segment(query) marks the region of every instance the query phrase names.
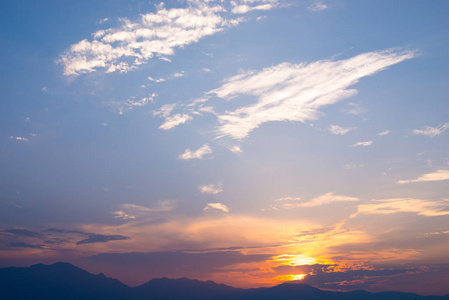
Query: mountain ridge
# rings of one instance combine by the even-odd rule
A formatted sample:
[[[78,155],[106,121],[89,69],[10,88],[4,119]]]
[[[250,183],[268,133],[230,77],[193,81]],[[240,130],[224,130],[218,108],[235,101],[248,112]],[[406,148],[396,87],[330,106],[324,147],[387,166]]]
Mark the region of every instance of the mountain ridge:
[[[137,287],[130,287],[124,284],[117,279],[107,277],[102,273],[96,275],[68,263],[59,262],[51,265],[37,264],[27,267],[9,267],[0,269],[0,300],[26,300],[30,299],[63,300],[88,299],[103,300],[123,300],[127,299],[138,300],[175,300],[179,299],[188,300],[260,300],[269,299],[288,300],[293,299],[322,300],[326,299],[347,300],[419,300],[449,300],[449,295],[441,296],[423,296],[416,294],[387,291],[378,293],[372,293],[361,290],[346,292],[326,291],[301,283],[285,283],[272,287],[247,289],[237,288],[211,281],[202,281],[188,278],[170,279],[165,277],[153,279]]]

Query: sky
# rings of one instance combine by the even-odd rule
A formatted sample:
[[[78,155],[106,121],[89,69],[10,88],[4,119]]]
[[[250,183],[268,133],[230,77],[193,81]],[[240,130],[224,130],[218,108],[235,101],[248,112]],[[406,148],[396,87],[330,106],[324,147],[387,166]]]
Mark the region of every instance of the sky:
[[[393,290],[426,294],[449,294],[449,116],[449,32],[449,1],[385,0],[265,0],[71,1],[9,1],[2,2],[0,45],[0,267],[27,266],[37,263],[69,262],[94,273],[102,272],[133,287],[159,277],[201,279],[245,288],[277,285],[292,280],[331,290]]]

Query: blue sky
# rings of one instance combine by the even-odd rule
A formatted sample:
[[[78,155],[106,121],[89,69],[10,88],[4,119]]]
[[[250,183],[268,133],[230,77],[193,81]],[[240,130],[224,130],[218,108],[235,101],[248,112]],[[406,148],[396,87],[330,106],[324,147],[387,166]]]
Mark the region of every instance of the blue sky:
[[[306,282],[338,289],[397,289],[427,293],[449,293],[443,286],[436,284],[433,292],[415,283],[424,279],[447,280],[448,214],[449,147],[448,66],[448,4],[444,1],[298,1],[278,0],[190,1],[117,1],[19,1],[6,1],[1,12],[0,206],[1,266],[26,265],[39,262],[70,261],[93,272],[102,271],[132,286],[160,276],[210,279],[236,286],[263,286],[301,278]],[[172,261],[198,268],[193,274],[176,267]],[[353,272],[375,278],[361,282]],[[126,266],[116,263],[125,257],[133,262]],[[154,264],[161,259],[168,267],[157,269]],[[324,266],[325,274],[317,274],[316,266]]]

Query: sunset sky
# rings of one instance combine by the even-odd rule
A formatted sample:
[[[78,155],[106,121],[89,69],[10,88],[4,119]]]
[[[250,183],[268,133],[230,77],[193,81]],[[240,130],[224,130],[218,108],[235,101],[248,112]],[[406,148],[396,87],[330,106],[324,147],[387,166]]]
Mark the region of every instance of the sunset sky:
[[[449,2],[408,0],[256,0],[82,1],[76,0],[18,1],[2,1],[0,46],[0,267],[27,266],[37,263],[69,262],[96,274],[102,272],[133,287],[157,277],[184,277],[214,281],[237,287],[261,287],[296,280],[321,288],[337,290],[404,291],[425,294],[449,294],[449,205]]]

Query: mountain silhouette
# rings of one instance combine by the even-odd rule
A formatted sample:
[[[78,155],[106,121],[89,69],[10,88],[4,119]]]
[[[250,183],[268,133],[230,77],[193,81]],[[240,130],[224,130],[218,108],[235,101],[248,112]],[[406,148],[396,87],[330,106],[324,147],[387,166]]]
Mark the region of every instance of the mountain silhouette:
[[[370,293],[365,291],[341,292],[324,291],[305,284],[287,283],[269,288],[241,289],[209,281],[204,282],[185,278],[177,279],[160,278],[152,280],[142,285],[132,288],[127,286],[116,279],[108,278],[102,273],[95,275],[70,264],[61,262],[50,265],[39,264],[23,268],[12,267],[0,269],[0,300],[79,300],[83,299],[108,300],[219,300],[303,300],[422,300],[449,300],[449,295],[443,296],[421,296],[416,294],[395,292]]]

